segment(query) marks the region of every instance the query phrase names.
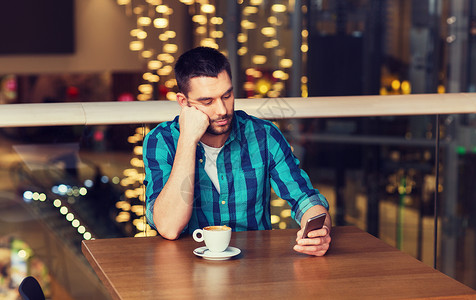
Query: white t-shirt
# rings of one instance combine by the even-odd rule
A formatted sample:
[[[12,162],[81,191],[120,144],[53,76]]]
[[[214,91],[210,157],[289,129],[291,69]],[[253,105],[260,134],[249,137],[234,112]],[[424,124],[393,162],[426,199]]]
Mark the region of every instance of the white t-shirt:
[[[206,156],[204,169],[219,193],[220,193],[220,187],[218,179],[216,160],[219,153],[223,147],[217,148],[211,147],[201,142],[200,142],[204,149],[205,153],[205,158]]]

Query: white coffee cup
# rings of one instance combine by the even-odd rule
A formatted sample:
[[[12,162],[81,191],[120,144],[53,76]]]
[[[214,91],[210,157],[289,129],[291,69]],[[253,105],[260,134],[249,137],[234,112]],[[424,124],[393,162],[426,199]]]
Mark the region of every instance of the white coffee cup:
[[[196,242],[205,242],[206,247],[212,252],[222,252],[226,250],[230,242],[231,236],[231,228],[225,225],[223,226],[208,226],[201,229],[196,229],[193,233],[193,237]]]

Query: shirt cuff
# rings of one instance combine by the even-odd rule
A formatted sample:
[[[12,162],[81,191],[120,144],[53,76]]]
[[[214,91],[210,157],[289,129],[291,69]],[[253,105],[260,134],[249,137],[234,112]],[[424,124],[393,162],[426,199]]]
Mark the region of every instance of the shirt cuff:
[[[302,202],[297,209],[294,216],[295,221],[297,222],[300,227],[301,225],[301,221],[302,217],[307,210],[314,206],[319,205],[323,206],[324,207],[328,210],[329,209],[329,205],[327,201],[324,196],[315,194],[317,195],[313,195]]]

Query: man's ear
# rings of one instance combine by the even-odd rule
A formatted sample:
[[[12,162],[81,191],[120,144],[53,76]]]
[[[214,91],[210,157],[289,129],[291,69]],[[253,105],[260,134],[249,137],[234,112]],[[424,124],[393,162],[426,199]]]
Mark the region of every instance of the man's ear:
[[[181,107],[188,106],[188,101],[185,95],[184,94],[179,92],[179,93],[176,94],[176,97],[177,101]]]

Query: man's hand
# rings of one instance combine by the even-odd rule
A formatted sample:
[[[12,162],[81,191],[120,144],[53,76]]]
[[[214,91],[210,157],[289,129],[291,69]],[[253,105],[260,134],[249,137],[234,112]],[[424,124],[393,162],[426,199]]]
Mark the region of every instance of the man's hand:
[[[198,143],[204,134],[210,124],[208,116],[204,113],[196,108],[192,106],[183,106],[181,110],[179,118],[180,132],[180,136],[195,143]]]
[[[320,229],[312,231],[308,234],[308,238],[301,238],[304,230],[303,228],[297,232],[296,244],[293,249],[298,252],[310,255],[318,256],[322,256],[326,253],[329,248],[331,240],[330,233],[330,229],[326,224]]]
[[[305,225],[307,220],[313,216],[318,215],[322,213],[326,213],[326,218],[323,227],[320,229],[309,232],[308,238],[302,238],[304,228],[302,228],[297,233],[296,244],[293,249],[298,252],[310,255],[318,256],[322,256],[326,253],[329,248],[331,241],[330,233],[332,225],[331,218],[326,208],[320,205],[315,205],[306,211],[302,217],[301,220],[302,227]]]

